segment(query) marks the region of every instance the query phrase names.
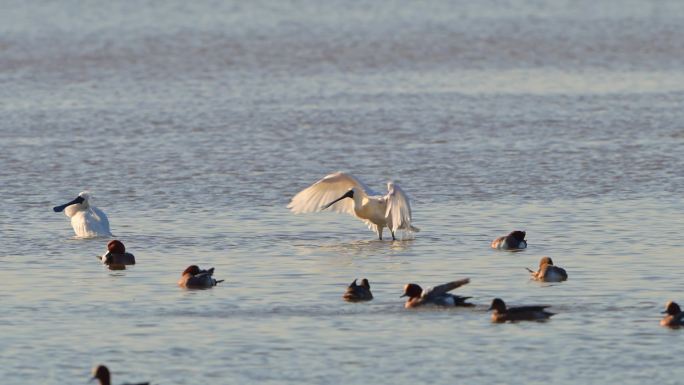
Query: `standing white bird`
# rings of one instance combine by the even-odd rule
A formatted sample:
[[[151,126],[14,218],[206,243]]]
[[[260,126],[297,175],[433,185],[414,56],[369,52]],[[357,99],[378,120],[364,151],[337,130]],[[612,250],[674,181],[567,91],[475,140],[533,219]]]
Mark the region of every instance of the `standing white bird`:
[[[379,239],[382,240],[383,229],[387,227],[390,231],[394,241],[396,231],[401,230],[418,233],[419,229],[411,225],[411,210],[408,197],[400,187],[393,182],[388,182],[388,193],[384,195],[377,194],[353,176],[342,172],[337,172],[326,176],[312,185],[296,194],[287,207],[295,214],[321,211],[330,207],[332,211],[350,214],[362,220],[377,234]]]
[[[70,217],[72,226],[77,237],[84,238],[89,238],[101,236],[112,236],[108,219],[105,213],[101,210],[94,206],[91,206],[89,202],[91,197],[89,193],[84,191],[79,194],[75,199],[65,204],[52,208],[56,212],[64,211],[66,216]]]

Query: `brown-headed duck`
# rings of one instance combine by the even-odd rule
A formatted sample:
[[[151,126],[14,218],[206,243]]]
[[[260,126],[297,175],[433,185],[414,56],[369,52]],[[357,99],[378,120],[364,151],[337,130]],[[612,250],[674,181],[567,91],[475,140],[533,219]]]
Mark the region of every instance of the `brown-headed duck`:
[[[539,266],[539,270],[536,272],[528,268],[525,268],[531,273],[532,279],[545,282],[559,282],[567,280],[568,276],[566,271],[562,268],[558,267],[554,265],[552,259],[549,257],[543,257],[540,261]]]
[[[213,267],[207,270],[202,270],[196,265],[191,265],[184,270],[181,278],[178,282],[178,285],[185,288],[210,288],[218,284],[224,280],[217,280],[213,278],[214,269]]]
[[[492,302],[490,308],[487,310],[493,310],[492,317],[492,322],[501,323],[508,321],[525,321],[523,320],[539,321],[547,319],[555,314],[545,310],[549,305],[538,306],[507,307],[504,301],[499,298],[495,298]]]
[[[527,243],[525,239],[526,233],[525,231],[513,231],[506,236],[502,236],[497,238],[491,242],[491,247],[496,249],[507,250],[518,250],[527,248]]]
[[[660,325],[673,328],[679,328],[680,326],[684,326],[684,314],[681,310],[679,305],[675,302],[671,301],[666,304],[666,310],[661,313],[668,314],[660,321]]]
[[[472,297],[463,297],[447,293],[470,282],[468,278],[461,280],[449,282],[432,288],[429,287],[424,290],[418,285],[413,283],[406,284],[404,288],[404,294],[400,297],[409,297],[405,303],[405,308],[412,308],[430,304],[433,305],[449,307],[458,306],[475,306],[465,301]]]
[[[99,380],[100,385],[111,385],[111,378],[110,373],[107,367],[103,365],[100,365],[93,369],[93,376],[90,381]],[[125,385],[149,385],[149,382],[143,382],[145,383],[131,384],[122,384]]]
[[[134,255],[127,252],[123,243],[118,240],[112,240],[107,245],[108,252],[101,256],[100,260],[112,270],[124,270],[126,265],[132,265],[136,264]]]
[[[373,299],[368,280],[363,278],[360,285],[355,282],[357,282],[356,278],[349,286],[343,296],[344,301],[354,302],[369,301]]]

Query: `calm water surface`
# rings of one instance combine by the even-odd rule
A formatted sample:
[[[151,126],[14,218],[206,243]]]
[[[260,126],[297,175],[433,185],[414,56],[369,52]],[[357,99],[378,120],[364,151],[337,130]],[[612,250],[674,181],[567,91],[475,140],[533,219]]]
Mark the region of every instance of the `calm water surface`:
[[[349,1],[167,2],[25,2],[8,0],[0,13],[0,140],[0,280],[3,284],[0,318],[0,383],[85,383],[94,364],[108,363],[116,382],[148,380],[158,384],[235,383],[352,383],[678,383],[681,377],[682,333],[661,328],[657,323],[666,300],[683,300],[681,244],[684,179],[684,6],[678,1],[491,1],[475,2]],[[415,224],[423,230],[411,241],[378,241],[357,219],[328,213],[294,216],[285,208],[291,195],[336,169],[352,172],[376,190],[396,179],[413,198]],[[109,215],[113,233],[136,255],[139,264],[125,271],[109,272],[96,261],[108,239],[75,240],[67,218],[50,210],[87,188],[95,194],[96,204]],[[434,285],[469,276],[472,283],[458,290],[479,305],[474,309],[404,311],[399,295],[405,282]],[[550,322],[491,325],[486,308],[496,295],[513,304],[550,303],[557,314]],[[227,281],[210,291],[184,291],[175,286],[180,273],[190,263],[216,267],[216,276]],[[570,280],[561,284],[530,283],[524,267],[534,267],[545,254],[569,271]],[[530,249],[519,253],[493,252],[488,242],[514,229],[527,230]],[[376,300],[363,305],[340,301],[347,284],[357,277],[369,278]]]

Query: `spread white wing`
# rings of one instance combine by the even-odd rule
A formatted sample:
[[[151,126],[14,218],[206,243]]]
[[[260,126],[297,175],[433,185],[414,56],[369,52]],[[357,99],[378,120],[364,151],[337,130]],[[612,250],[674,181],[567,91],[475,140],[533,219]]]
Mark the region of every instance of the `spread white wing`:
[[[388,193],[385,197],[387,203],[385,216],[388,221],[388,226],[394,233],[399,229],[410,231],[417,231],[419,230],[411,225],[411,219],[412,215],[408,197],[402,189],[398,185],[393,182],[388,182]]]
[[[287,207],[295,214],[321,211],[322,207],[331,202],[339,198],[353,188],[368,195],[372,195],[367,186],[351,175],[341,172],[337,172],[326,176],[312,185],[296,194]],[[354,215],[353,203],[353,199],[342,199],[329,207],[329,210]]]

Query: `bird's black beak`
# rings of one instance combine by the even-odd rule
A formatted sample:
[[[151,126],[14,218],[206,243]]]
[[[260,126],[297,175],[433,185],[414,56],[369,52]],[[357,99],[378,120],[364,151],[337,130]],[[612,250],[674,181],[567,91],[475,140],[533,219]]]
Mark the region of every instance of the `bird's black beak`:
[[[84,200],[85,199],[80,196],[78,196],[78,197],[71,201],[65,204],[58,206],[56,206],[53,208],[54,212],[61,212],[67,207],[73,204],[79,204],[83,202]]]
[[[354,194],[354,192],[353,190],[349,190],[349,191],[339,198],[333,201],[322,207],[322,210],[324,210],[328,208],[332,205],[341,200],[347,198],[353,198]]]
[[[405,297],[409,295],[405,293],[406,294],[401,295],[399,298]]]
[[[659,313],[663,314],[668,314],[668,311],[666,310]]]
[[[493,310],[493,306],[491,306],[486,310],[490,311]]]

